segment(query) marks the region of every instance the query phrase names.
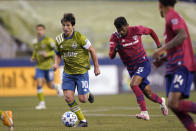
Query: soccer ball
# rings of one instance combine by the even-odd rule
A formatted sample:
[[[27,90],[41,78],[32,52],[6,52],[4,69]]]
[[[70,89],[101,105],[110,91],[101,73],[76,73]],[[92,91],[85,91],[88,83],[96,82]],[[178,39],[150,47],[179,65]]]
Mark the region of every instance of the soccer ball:
[[[62,115],[62,120],[63,124],[67,127],[73,127],[76,123],[78,120],[78,119],[75,113],[70,111],[66,112]]]

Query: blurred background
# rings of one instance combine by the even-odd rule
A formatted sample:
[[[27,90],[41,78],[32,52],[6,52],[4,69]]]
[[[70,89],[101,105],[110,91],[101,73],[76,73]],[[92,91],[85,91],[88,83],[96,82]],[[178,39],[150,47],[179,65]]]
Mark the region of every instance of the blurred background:
[[[32,54],[32,40],[36,37],[35,30],[35,26],[40,23],[46,25],[47,36],[54,38],[60,33],[62,32],[60,21],[64,13],[74,13],[76,20],[76,29],[87,36],[96,49],[101,67],[102,75],[96,78],[93,74],[93,66],[90,72],[92,89],[95,94],[116,94],[116,93],[129,91],[129,77],[124,67],[118,58],[114,60],[109,60],[108,56],[109,48],[109,41],[111,33],[115,31],[113,23],[114,19],[119,16],[125,16],[131,26],[138,25],[146,26],[152,28],[157,34],[161,42],[163,42],[164,23],[164,19],[160,17],[157,0],[0,0],[0,96],[12,95],[16,95],[15,91],[19,92],[20,89],[25,88],[27,89],[32,88],[29,92],[35,89],[35,84],[33,79],[34,73],[34,63],[30,63],[29,60]],[[196,52],[196,0],[184,0],[177,3],[175,8],[184,18],[189,28],[194,49],[195,54]],[[153,68],[149,78],[152,83],[152,88],[162,91],[164,86],[164,74],[165,70],[162,66],[160,69]],[[149,56],[151,55],[156,46],[154,42],[150,36],[143,36],[142,38],[144,46]],[[61,75],[62,69],[56,75],[59,77],[56,81],[60,83],[61,81]],[[28,95],[28,93],[18,93],[18,95]],[[35,90],[34,93],[29,93],[29,95],[36,95]],[[110,74],[107,73],[110,69]],[[192,88],[194,90],[194,83]],[[53,92],[47,94],[54,94]],[[108,85],[107,89],[104,88]]]

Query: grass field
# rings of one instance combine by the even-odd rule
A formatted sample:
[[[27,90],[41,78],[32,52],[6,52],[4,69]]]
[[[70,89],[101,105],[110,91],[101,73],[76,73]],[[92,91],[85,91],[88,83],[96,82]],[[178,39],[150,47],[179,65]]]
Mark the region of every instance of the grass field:
[[[84,114],[85,114],[89,124],[89,128],[68,128],[63,125],[61,121],[61,116],[64,112],[70,110],[65,103],[63,97],[49,96],[46,97],[47,109],[39,111],[35,110],[34,107],[38,102],[36,97],[0,97],[0,109],[6,110],[10,109],[14,111],[15,131],[60,131],[71,130],[104,131],[127,131],[125,130],[134,131],[185,131],[184,127],[180,123],[176,117],[170,111],[168,117],[162,116],[158,103],[157,105],[147,100],[147,104],[151,119],[150,121],[139,120],[135,118],[135,114],[139,112],[136,102],[136,100],[133,94],[120,94],[122,95],[100,96],[96,96],[96,100],[94,104],[81,104]],[[0,131],[7,131],[8,129],[0,122]],[[192,92],[192,97],[189,99],[196,101],[196,92]],[[159,96],[165,96],[162,92]],[[196,121],[196,115],[192,115],[194,118]]]

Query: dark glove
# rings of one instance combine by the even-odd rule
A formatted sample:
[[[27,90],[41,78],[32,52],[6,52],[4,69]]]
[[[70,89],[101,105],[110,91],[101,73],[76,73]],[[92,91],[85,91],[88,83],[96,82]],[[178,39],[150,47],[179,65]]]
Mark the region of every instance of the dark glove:
[[[124,47],[120,44],[118,42],[114,49],[115,52],[117,52],[123,48]]]

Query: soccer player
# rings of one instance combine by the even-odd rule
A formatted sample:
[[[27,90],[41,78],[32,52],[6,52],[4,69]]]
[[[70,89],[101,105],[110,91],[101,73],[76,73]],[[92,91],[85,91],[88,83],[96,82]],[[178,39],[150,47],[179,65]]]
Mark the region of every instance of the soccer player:
[[[77,116],[80,122],[77,126],[78,127],[85,127],[89,126],[82,112],[80,107],[77,103],[74,98],[75,89],[77,88],[79,101],[85,104],[88,100],[91,103],[95,102],[94,101],[94,97],[93,95],[89,93],[89,79],[88,70],[90,69],[89,56],[89,52],[90,52],[94,65],[94,73],[96,76],[100,74],[99,66],[95,50],[91,43],[87,38],[86,36],[75,30],[75,18],[73,14],[71,13],[64,14],[64,15],[61,21],[63,31],[60,35],[56,37],[56,47],[55,52],[56,50],[55,62],[54,67],[53,65],[54,70],[58,68],[61,61],[61,56],[64,60],[64,64],[63,81],[62,86],[65,99],[65,100],[73,113],[74,112]]]
[[[192,47],[192,45],[189,33],[187,26],[183,18],[174,9],[175,3],[176,5],[176,0],[159,0],[159,8],[161,16],[161,17],[165,17],[165,31],[164,35],[165,41],[166,44],[162,47],[158,49],[154,52],[153,56],[157,61],[155,62],[159,64],[160,66],[162,62],[163,64],[163,60],[167,60],[167,64],[166,66],[167,72],[165,77],[166,81],[166,91],[168,98],[168,107],[170,108],[183,124],[188,131],[196,131],[196,127],[194,122],[192,118],[189,114],[189,112],[196,114],[196,103],[186,100],[184,99],[189,97],[190,93],[191,84],[193,80],[193,73],[196,69],[196,63],[194,59],[194,55]],[[166,51],[167,55],[165,59],[164,57],[161,58]]]
[[[141,113],[135,116],[139,119],[149,120],[150,119],[146,106],[145,102],[144,95],[149,99],[154,102],[160,104],[163,115],[167,115],[168,114],[168,110],[165,104],[165,99],[160,97],[152,91],[149,85],[150,84],[147,78],[147,77],[150,73],[151,69],[151,65],[148,59],[145,51],[142,44],[141,37],[143,35],[150,35],[156,43],[157,47],[161,47],[161,45],[157,36],[153,30],[149,28],[141,26],[129,26],[129,25],[126,20],[125,17],[119,17],[114,20],[114,24],[117,30],[117,32],[116,32],[111,35],[110,42],[110,50],[109,55],[111,59],[115,58],[117,52],[118,52],[122,61],[127,68],[128,71],[131,78],[131,83],[130,85],[132,90],[136,97],[138,103],[140,107]]]
[[[14,126],[13,121],[12,111],[6,111],[0,110],[0,117],[3,122],[3,124],[9,128],[9,131],[13,131],[14,128],[12,127]]]
[[[33,44],[34,49],[33,54],[31,59],[32,63],[35,59],[36,65],[36,71],[35,76],[37,84],[37,95],[40,102],[39,103],[35,108],[35,109],[39,110],[44,109],[46,108],[44,98],[43,92],[42,88],[44,84],[44,80],[46,80],[47,84],[48,87],[52,89],[56,89],[58,95],[63,95],[63,93],[61,87],[53,82],[54,78],[54,72],[52,69],[52,67],[54,63],[54,58],[55,52],[54,50],[55,44],[52,38],[47,37],[45,34],[45,26],[41,24],[40,24],[36,26],[37,36],[37,38]]]

